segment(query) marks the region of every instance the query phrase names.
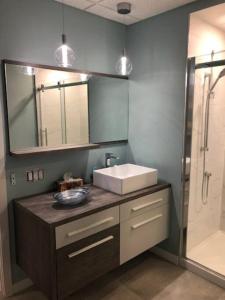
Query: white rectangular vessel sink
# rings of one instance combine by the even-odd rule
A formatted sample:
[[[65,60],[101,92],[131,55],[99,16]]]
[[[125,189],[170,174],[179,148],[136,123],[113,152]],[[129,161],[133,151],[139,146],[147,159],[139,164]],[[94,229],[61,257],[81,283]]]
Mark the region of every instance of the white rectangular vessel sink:
[[[150,168],[136,165],[132,164],[122,164],[124,165],[115,166],[103,169],[95,170],[93,176],[93,182],[95,186],[99,187],[104,189],[121,195],[129,193],[150,186],[157,184],[157,180],[158,170]]]

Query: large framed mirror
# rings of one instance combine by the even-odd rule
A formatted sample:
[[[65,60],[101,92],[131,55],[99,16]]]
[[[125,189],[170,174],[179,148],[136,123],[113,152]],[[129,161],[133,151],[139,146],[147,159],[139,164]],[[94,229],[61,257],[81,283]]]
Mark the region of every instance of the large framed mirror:
[[[52,67],[48,66],[29,64],[5,60],[3,63],[5,78],[6,102],[8,125],[9,149],[11,154],[18,154],[35,153],[75,148],[81,149],[98,147],[99,144],[104,143],[127,141],[128,137],[128,107],[129,103],[128,88],[128,78],[113,75],[85,72],[76,70]]]

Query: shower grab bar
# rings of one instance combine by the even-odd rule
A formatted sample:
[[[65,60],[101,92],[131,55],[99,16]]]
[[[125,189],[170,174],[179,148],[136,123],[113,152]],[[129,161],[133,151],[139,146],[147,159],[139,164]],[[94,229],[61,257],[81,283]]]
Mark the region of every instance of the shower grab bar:
[[[202,191],[202,202],[205,206],[207,203],[207,201],[209,189],[209,180],[212,175],[212,174],[206,171],[206,151],[208,151],[209,130],[210,112],[210,101],[213,96],[214,96],[214,92],[213,91],[220,79],[225,76],[225,68],[223,68],[223,69],[219,74],[213,84],[211,86],[211,80],[213,73],[212,68],[210,74],[206,74],[204,78],[203,93],[202,101],[203,109],[204,109],[205,88],[206,80],[207,76],[209,78],[208,85],[208,89],[206,99],[205,112],[203,113],[204,117],[204,120],[202,120],[204,124],[204,136],[203,147],[200,148],[200,151],[203,151],[203,160]],[[206,200],[205,198],[206,195]]]
[[[205,206],[208,203],[207,198],[208,198],[209,190],[210,177],[212,176],[212,173],[205,171],[203,175],[203,179],[202,194],[202,202]]]
[[[209,151],[208,143],[209,135],[209,126],[210,106],[210,100],[213,93],[211,88],[207,94],[206,103],[205,113],[204,124],[204,145],[205,146],[201,147],[201,151],[203,151],[203,170],[202,189],[202,201],[205,206],[207,203],[208,194],[209,188],[209,180],[212,174],[206,171],[205,170],[206,152]],[[205,198],[206,196],[206,200]]]
[[[204,135],[204,150],[207,151],[209,150],[208,146],[209,132],[209,123],[210,107],[210,99],[213,93],[210,91],[207,96],[206,102],[205,117]]]
[[[204,128],[203,145],[200,149],[203,153],[203,161],[202,180],[202,202],[205,206],[207,204],[208,190],[209,181],[207,177],[206,167],[205,162],[206,164],[206,152],[209,151],[208,144],[209,123],[210,103],[210,99],[212,91],[212,88],[210,88],[211,84],[211,80],[212,74],[206,74],[204,78],[203,93],[202,104],[204,110],[204,97],[206,84],[206,80],[208,77],[208,87],[206,99],[205,109],[203,114],[204,116],[203,122],[204,124]]]
[[[208,141],[207,143],[208,138],[206,138],[206,127],[207,123],[206,118],[208,117],[206,117],[208,113],[208,104],[207,106],[209,94],[211,81],[211,74],[205,74],[204,79],[203,90],[202,101],[203,113],[204,117],[202,121],[203,121],[204,125],[204,129],[203,144],[200,148],[200,151],[203,152],[208,151]],[[208,88],[206,102],[206,106],[204,111],[205,94],[205,91],[207,79],[208,79]],[[203,169],[203,173],[204,175],[204,171]]]

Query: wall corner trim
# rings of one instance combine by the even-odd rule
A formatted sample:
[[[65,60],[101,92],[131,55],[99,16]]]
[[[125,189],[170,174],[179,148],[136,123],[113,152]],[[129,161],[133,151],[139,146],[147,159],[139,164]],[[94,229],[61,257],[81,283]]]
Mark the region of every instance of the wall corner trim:
[[[152,252],[152,253],[176,265],[179,265],[179,257],[171,253],[156,246],[149,250]]]
[[[33,284],[33,283],[29,278],[25,278],[25,279],[14,284],[13,283],[11,294],[12,295],[16,294],[32,286]]]

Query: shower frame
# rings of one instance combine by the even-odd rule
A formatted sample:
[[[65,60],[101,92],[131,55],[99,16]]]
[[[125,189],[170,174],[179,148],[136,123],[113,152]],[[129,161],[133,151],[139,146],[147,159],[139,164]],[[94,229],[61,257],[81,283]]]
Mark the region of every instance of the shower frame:
[[[194,95],[195,71],[198,69],[211,68],[215,67],[224,66],[225,68],[225,59],[222,60],[212,61],[201,63],[196,63],[196,57],[192,57],[187,60],[186,85],[185,108],[184,116],[185,116],[184,138],[183,143],[182,178],[181,176],[182,186],[182,203],[179,217],[181,221],[180,226],[180,234],[179,257],[179,264],[183,267],[187,269],[216,284],[225,289],[225,276],[210,269],[186,257],[186,236],[184,226],[184,221],[185,217],[184,213],[185,203],[185,184],[187,180],[186,171],[186,159],[188,156],[188,137],[190,142],[189,146],[191,150],[192,138],[192,121],[193,111]],[[189,120],[191,117],[191,125],[188,129]],[[188,200],[189,198],[189,189],[188,191]]]

